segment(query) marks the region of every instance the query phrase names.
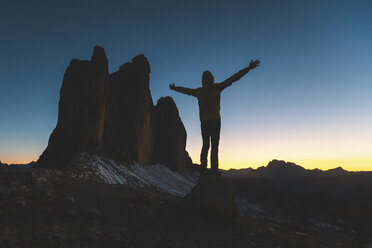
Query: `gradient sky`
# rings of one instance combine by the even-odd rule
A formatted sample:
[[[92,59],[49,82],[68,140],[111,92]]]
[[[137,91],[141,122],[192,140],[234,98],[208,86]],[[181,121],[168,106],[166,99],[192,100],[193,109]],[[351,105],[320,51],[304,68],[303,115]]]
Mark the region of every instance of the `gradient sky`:
[[[307,168],[319,168],[326,169],[341,166],[350,170],[372,170],[372,2],[367,0],[303,1],[173,1],[109,1],[105,0],[73,1],[14,1],[2,0],[0,11],[0,160],[9,163],[21,163],[36,160],[46,146],[49,136],[56,124],[60,88],[64,72],[72,58],[90,59],[94,45],[104,46],[108,57],[110,73],[116,71],[121,65],[140,53],[148,57],[151,65],[150,86],[155,104],[159,97],[169,95],[175,99],[188,134],[187,149],[195,162],[199,162],[201,139],[197,99],[168,90],[169,83],[195,88],[201,86],[201,75],[204,70],[211,70],[217,82],[222,81],[240,69],[248,65],[251,59],[261,59],[261,66],[224,91],[221,102],[222,126],[220,148],[220,168],[255,167],[265,165],[273,158],[295,162]]]

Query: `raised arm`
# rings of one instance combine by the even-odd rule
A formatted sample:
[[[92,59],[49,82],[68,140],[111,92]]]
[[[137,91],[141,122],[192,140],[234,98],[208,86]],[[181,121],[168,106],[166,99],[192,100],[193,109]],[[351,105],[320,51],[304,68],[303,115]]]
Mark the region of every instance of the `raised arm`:
[[[251,60],[250,65],[247,67],[239,71],[227,79],[220,83],[218,83],[216,84],[220,90],[221,91],[232,84],[233,83],[237,81],[241,78],[252,69],[257,68],[255,67],[259,66],[260,62],[259,60],[254,60],[256,61]]]
[[[172,90],[185,94],[193,96],[196,96],[196,90],[194,89],[187,88],[179,86],[175,86],[174,82],[173,84],[171,84],[170,83],[169,88]]]

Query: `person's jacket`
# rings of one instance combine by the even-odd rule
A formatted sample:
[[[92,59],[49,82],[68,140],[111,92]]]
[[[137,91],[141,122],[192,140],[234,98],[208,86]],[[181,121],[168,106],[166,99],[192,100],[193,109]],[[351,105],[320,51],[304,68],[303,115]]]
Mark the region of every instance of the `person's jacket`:
[[[220,83],[207,82],[203,82],[203,86],[197,89],[193,89],[177,86],[174,87],[174,90],[185,94],[197,97],[199,106],[199,111],[200,121],[212,120],[220,118],[220,93],[227,87],[231,85],[245,75],[250,69],[250,67],[246,67],[227,79]]]
[[[200,121],[219,119],[220,117],[220,95],[221,91],[233,83],[227,82],[223,82],[221,83],[210,83],[196,89],[192,89],[183,87],[175,87],[175,90],[181,93],[197,97],[198,100]]]

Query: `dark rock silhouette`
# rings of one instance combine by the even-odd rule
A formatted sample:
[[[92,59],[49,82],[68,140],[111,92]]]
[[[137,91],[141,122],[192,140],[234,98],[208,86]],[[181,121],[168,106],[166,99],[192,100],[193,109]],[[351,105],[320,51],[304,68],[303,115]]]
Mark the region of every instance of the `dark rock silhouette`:
[[[261,173],[266,177],[295,177],[299,175],[302,175],[306,170],[302,167],[290,162],[286,162],[282,160],[271,160],[266,167],[261,167],[257,169],[257,173]]]
[[[4,164],[6,165],[10,168],[31,168],[35,166],[36,164],[36,162],[34,161],[32,161],[26,164]]]
[[[235,200],[235,196],[233,188],[227,180],[220,176],[217,176],[213,174],[207,174],[205,175],[201,175],[197,184],[188,195],[187,194],[182,202],[182,207],[186,210],[192,213],[200,216],[208,220],[215,222],[227,222],[236,220],[237,214],[237,208]]]
[[[329,176],[345,176],[351,174],[351,172],[345,170],[341,167],[337,167],[337,168],[326,170],[325,173]]]
[[[149,80],[150,66],[146,58],[142,55],[137,55],[132,61],[121,66],[118,72],[112,73],[106,86],[106,101],[107,101],[102,142],[100,149],[104,154],[121,161],[130,163],[136,161],[142,165],[146,165],[151,164],[153,140],[153,127],[151,121],[151,116],[154,107],[149,86]]]
[[[251,177],[274,178],[280,178],[287,179],[289,178],[300,179],[304,177],[332,177],[345,176],[353,174],[354,172],[347,171],[340,167],[323,171],[318,169],[306,169],[294,163],[281,160],[275,160],[270,161],[267,166],[262,166],[256,169],[249,168],[237,170],[235,169],[231,169],[227,171],[223,171],[223,175],[230,177]]]
[[[357,172],[347,171],[339,167],[329,170],[311,169],[305,169],[302,167],[293,163],[277,160],[272,160],[267,166],[254,169],[250,168],[246,169],[222,171],[222,175],[230,179],[234,179],[240,189],[253,188],[257,189],[257,192],[261,192],[274,189],[278,191],[305,192],[320,192],[329,194],[335,197],[343,197],[348,194],[351,190],[370,183],[372,172]]]
[[[187,134],[184,126],[180,118],[178,110],[175,103],[171,97],[161,97],[157,102],[154,113],[155,138],[154,151],[154,160],[163,165],[165,165],[179,171],[183,171],[186,167],[192,163],[188,153],[185,151]]]
[[[107,57],[103,48],[96,46],[90,61],[72,60],[65,73],[60,93],[58,120],[57,125],[49,139],[48,145],[37,162],[40,167],[49,168],[65,168],[72,158],[83,152],[90,154],[100,154],[125,163],[137,162],[141,165],[148,165],[157,161],[154,157],[154,142],[155,128],[152,120],[158,120],[155,113],[163,113],[167,108],[157,111],[153,104],[149,84],[150,65],[145,55],[138,55],[129,63],[123,64],[117,72],[109,74]],[[170,167],[176,169],[183,169],[186,164],[185,160],[189,159],[188,154],[184,160],[180,158],[181,154],[187,154],[185,150],[186,138],[183,125],[178,115],[178,110],[174,104],[169,121],[175,121],[175,123],[161,123],[161,124],[173,126],[177,132],[166,133],[158,124],[157,143],[157,151],[161,151],[162,147],[168,147],[168,142],[179,141],[179,148],[175,154],[168,153],[169,159],[161,155],[155,157]]]
[[[101,142],[104,126],[105,104],[105,86],[109,80],[108,65],[106,56],[103,48],[95,46],[91,61],[72,60],[64,75],[60,93],[58,120],[57,125],[49,139],[48,146],[42,154],[37,162],[39,166],[51,168],[63,168],[77,153],[82,152],[93,153],[97,152]]]

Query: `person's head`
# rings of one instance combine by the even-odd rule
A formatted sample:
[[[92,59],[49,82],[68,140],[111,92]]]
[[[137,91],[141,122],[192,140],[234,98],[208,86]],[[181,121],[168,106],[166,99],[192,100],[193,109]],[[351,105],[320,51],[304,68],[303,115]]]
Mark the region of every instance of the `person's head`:
[[[214,78],[213,74],[209,71],[204,71],[202,75],[202,85],[205,86],[206,86],[214,84]]]

